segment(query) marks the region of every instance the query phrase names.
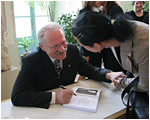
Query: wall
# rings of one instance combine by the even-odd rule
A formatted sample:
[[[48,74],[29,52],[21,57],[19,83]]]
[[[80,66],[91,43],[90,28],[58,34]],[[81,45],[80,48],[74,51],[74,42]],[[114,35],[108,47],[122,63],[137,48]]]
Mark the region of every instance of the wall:
[[[133,1],[117,1],[117,2],[121,7],[124,11],[125,12],[129,11],[133,9],[132,2]]]
[[[12,66],[10,70],[5,72],[2,72],[1,75],[1,100],[10,99],[12,91],[13,86],[19,71],[20,70],[16,67]]]
[[[62,13],[65,14],[73,12],[72,11],[76,12],[78,8],[81,9],[82,7],[82,1],[57,1],[55,6],[56,10],[55,15],[56,13],[55,17],[55,21],[58,20],[56,19],[62,15]]]

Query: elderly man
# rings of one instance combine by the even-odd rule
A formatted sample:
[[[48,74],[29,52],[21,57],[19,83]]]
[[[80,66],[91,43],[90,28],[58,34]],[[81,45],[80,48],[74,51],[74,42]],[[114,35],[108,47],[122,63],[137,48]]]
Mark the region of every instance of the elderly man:
[[[83,58],[78,49],[77,46],[70,44],[67,45],[63,30],[62,29],[59,25],[53,22],[46,25],[42,28],[41,29],[38,34],[39,46],[33,51],[27,55],[23,58],[23,62],[21,70],[14,85],[11,98],[12,102],[15,106],[29,106],[36,107],[47,108],[52,104],[64,104],[69,102],[73,94],[73,93],[72,89],[61,89],[55,92],[45,92],[48,90],[52,89],[57,88],[61,85],[66,85],[74,83],[74,80],[77,74],[78,73],[84,76],[87,76],[95,80],[100,81],[107,82],[111,82],[111,80],[116,79],[119,77],[125,77],[125,75],[121,72],[114,73],[107,69],[101,69],[97,67],[95,67],[91,65]]]

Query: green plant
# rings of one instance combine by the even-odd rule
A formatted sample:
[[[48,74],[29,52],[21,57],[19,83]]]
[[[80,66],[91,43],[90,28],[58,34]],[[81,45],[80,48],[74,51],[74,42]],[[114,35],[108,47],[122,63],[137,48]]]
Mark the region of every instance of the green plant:
[[[149,13],[149,1],[145,1],[143,8],[144,11],[148,11]]]
[[[74,44],[79,45],[75,39],[71,31],[72,26],[74,19],[77,15],[77,13],[72,12],[72,14],[70,13],[66,14],[62,14],[62,16],[60,17],[58,17],[57,22],[63,29],[65,33],[65,37],[67,42],[70,43]]]
[[[18,41],[18,47],[19,51],[20,49],[24,49],[27,53],[28,51],[28,49],[31,44],[35,42],[36,41],[32,40],[32,38],[27,37],[29,38],[24,38],[23,36],[22,41]]]

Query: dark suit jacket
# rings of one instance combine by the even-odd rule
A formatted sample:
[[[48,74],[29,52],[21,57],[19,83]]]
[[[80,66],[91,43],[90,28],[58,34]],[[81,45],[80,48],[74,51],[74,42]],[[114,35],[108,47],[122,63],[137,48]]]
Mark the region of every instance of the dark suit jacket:
[[[66,59],[63,60],[63,71],[62,69],[60,80],[57,77],[54,66],[48,55],[44,52],[42,51],[40,47],[39,47],[32,52],[27,55],[23,58],[23,62],[22,67],[19,73],[13,88],[11,99],[13,104],[17,106],[31,106],[44,108],[48,108],[51,100],[52,94],[51,92],[44,92],[51,89],[57,88],[61,85],[67,85],[73,83],[77,73],[81,74],[82,75],[87,76],[95,80],[101,81],[110,82],[110,80],[107,80],[105,77],[107,70],[108,69],[99,69],[101,68],[91,66],[82,56],[76,46],[72,44],[68,45],[67,55]]]

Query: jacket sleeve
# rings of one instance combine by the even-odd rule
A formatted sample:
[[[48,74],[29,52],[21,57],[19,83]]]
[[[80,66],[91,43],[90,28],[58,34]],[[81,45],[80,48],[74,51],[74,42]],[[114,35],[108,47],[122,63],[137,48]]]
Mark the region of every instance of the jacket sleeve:
[[[31,67],[29,63],[30,62],[28,62],[24,60],[23,63],[21,70],[18,75],[16,80],[12,91],[11,100],[13,104],[13,105],[18,106],[28,106],[33,107],[48,108],[49,106],[49,104],[51,100],[52,94],[51,92],[39,91],[35,90],[34,86],[35,82],[35,78],[36,79],[34,74],[36,74],[31,71]],[[34,69],[33,67],[32,69]]]
[[[78,49],[77,52],[78,50],[77,54],[78,52],[79,64],[78,73],[83,76],[86,76],[94,80],[100,81],[107,82],[111,83],[111,80],[106,79],[106,76],[105,78],[107,71],[110,71],[107,69],[102,69],[98,67],[93,66],[85,60],[81,54],[80,53]]]

